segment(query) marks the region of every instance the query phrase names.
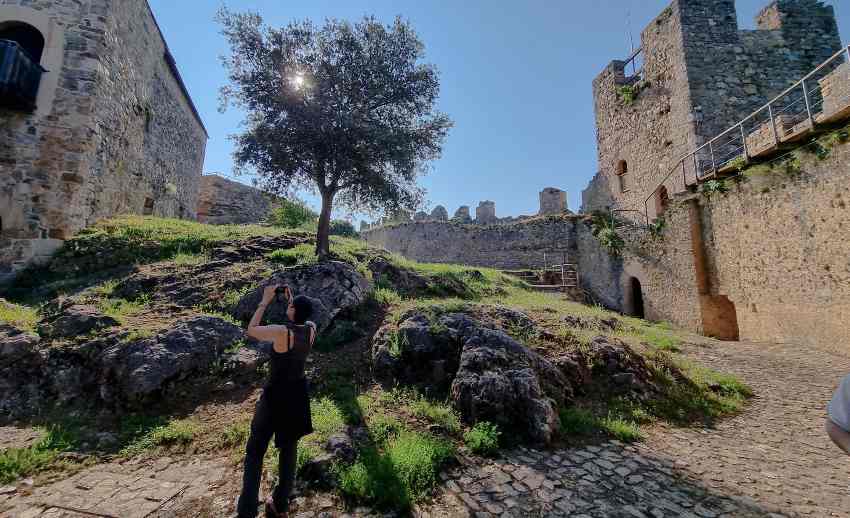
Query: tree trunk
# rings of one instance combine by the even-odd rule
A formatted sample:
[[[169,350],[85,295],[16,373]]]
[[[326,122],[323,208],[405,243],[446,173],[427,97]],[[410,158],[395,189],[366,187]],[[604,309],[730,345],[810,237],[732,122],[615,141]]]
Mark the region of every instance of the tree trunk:
[[[329,254],[329,234],[334,192],[322,192],[322,206],[318,224],[318,228],[316,242],[316,254],[320,260],[326,259]]]

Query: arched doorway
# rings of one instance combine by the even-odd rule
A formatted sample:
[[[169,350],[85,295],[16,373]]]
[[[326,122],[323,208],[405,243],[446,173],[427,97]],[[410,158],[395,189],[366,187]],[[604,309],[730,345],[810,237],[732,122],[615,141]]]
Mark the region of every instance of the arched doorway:
[[[45,47],[45,38],[38,29],[28,24],[21,22],[8,22],[0,24],[0,40],[9,40],[18,43],[35,63],[41,62]]]
[[[644,298],[643,297],[641,282],[635,277],[631,277],[629,282],[631,295],[631,316],[639,318],[645,318]]]

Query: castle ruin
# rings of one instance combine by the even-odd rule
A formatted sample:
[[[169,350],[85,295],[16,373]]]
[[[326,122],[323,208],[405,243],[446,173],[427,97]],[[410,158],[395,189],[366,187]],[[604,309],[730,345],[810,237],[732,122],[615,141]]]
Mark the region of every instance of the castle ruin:
[[[48,257],[67,238],[101,218],[126,213],[195,219],[207,133],[146,0],[84,0],[75,2],[0,0],[0,69],[15,72],[0,76],[0,212],[0,280],[7,278],[28,264]]]
[[[717,338],[780,342],[844,351],[850,338],[850,240],[846,231],[850,222],[850,144],[847,137],[850,115],[850,48],[842,47],[833,8],[815,0],[776,0],[759,12],[755,30],[739,30],[734,0],[675,0],[643,30],[639,49],[625,60],[611,62],[593,82],[598,144],[598,172],[582,195],[582,215],[516,220],[494,226],[452,225],[423,222],[374,229],[364,234],[369,242],[422,261],[461,263],[507,269],[542,268],[547,254],[561,254],[580,271],[581,287],[596,302],[629,315],[664,321]],[[623,239],[622,250],[609,250],[594,236],[592,213],[603,213]],[[546,188],[541,195],[541,214],[550,213],[550,202],[557,207],[558,193]],[[826,134],[829,146],[810,142]]]

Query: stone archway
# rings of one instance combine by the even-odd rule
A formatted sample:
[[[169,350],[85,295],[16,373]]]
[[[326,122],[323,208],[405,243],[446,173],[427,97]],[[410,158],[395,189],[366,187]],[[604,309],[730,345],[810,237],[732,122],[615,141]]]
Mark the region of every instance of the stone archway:
[[[634,317],[643,319],[645,316],[645,311],[643,291],[642,286],[639,279],[635,277],[631,277],[629,281],[630,301],[631,301],[629,314]]]

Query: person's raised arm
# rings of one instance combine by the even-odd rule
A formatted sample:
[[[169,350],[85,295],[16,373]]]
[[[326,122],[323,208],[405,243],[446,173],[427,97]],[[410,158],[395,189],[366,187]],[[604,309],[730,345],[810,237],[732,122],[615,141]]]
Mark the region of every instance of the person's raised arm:
[[[276,293],[277,285],[272,285],[264,288],[262,299],[250,321],[247,332],[248,336],[256,339],[260,341],[271,342],[275,342],[279,334],[278,326],[260,326],[265,311],[269,304],[274,300]]]

